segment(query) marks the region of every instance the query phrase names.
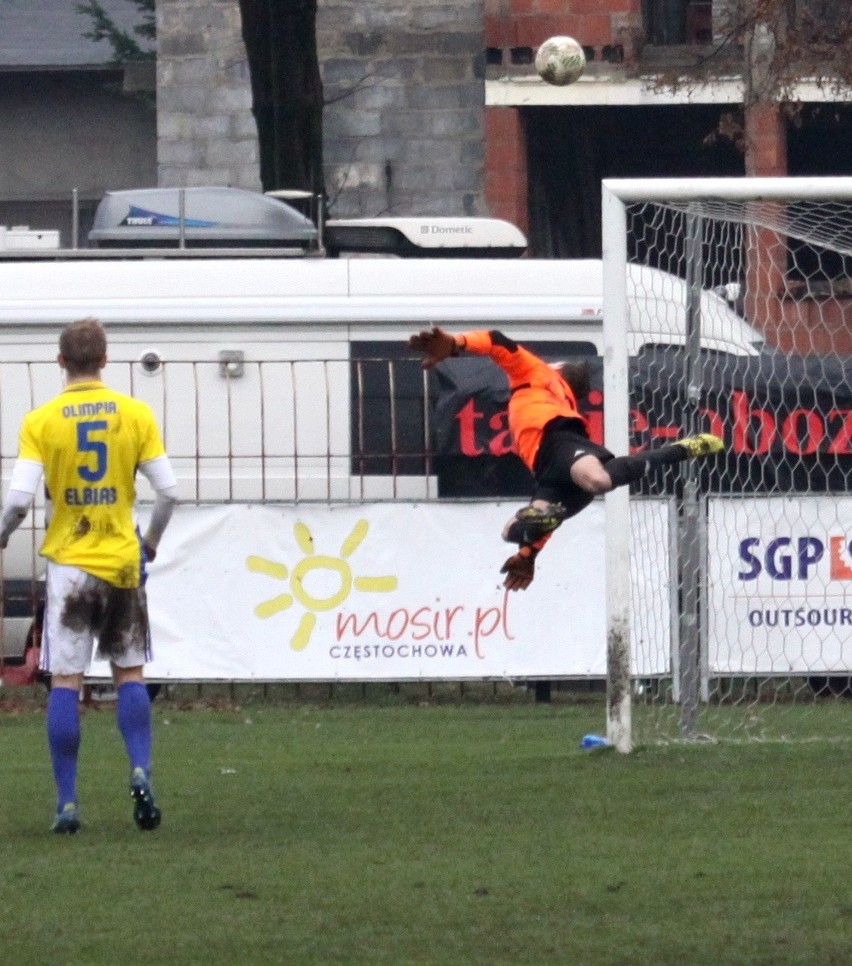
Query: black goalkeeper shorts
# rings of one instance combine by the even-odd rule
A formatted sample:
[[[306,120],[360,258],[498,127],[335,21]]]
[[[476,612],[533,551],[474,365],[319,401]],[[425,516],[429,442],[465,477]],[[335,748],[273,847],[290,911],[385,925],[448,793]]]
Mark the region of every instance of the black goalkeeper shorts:
[[[584,455],[595,455],[604,464],[613,458],[613,454],[604,447],[589,440],[585,433],[585,428],[579,420],[559,417],[547,424],[539,450],[536,457],[534,475],[537,483],[533,499],[562,504],[567,512],[566,518],[577,514],[591,503],[594,497],[573,482],[570,473],[572,465]]]

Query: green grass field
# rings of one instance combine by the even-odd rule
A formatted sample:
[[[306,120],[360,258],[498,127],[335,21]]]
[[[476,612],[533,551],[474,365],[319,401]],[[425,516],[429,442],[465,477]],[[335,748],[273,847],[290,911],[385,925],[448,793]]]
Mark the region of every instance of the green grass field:
[[[438,703],[277,703],[259,700],[214,708],[157,701],[155,783],[164,816],[160,830],[143,834],[133,826],[123,751],[110,706],[85,710],[80,776],[84,829],[73,838],[49,833],[54,802],[41,707],[12,705],[6,692],[0,701],[0,915],[4,964],[407,964],[846,964],[852,957],[852,740],[852,701],[802,708],[801,741],[648,747],[628,756],[579,750],[582,734],[602,729],[601,703],[470,702]],[[787,734],[795,715],[785,708]]]

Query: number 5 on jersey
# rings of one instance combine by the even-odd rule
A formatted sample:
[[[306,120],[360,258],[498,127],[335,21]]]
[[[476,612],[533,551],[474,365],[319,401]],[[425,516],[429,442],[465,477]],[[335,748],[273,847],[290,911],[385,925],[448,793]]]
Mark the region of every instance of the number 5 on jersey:
[[[94,468],[91,468],[91,460],[88,461],[89,465],[82,464],[78,466],[78,472],[81,478],[90,483],[98,482],[104,477],[107,471],[107,445],[105,441],[93,438],[93,434],[106,431],[108,427],[107,420],[78,422],[77,427],[77,448],[80,453],[94,455]]]

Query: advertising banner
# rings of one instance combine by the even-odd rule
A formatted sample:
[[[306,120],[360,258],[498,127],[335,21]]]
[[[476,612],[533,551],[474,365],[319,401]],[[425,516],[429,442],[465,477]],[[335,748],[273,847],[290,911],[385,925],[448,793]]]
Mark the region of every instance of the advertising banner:
[[[818,674],[822,672],[852,672],[852,496],[715,499],[709,503],[709,656],[711,673],[760,674]]]
[[[178,507],[148,581],[154,656],[147,670],[150,678],[196,680],[434,680],[605,677],[606,667],[604,504],[600,499],[557,531],[538,561],[536,578],[529,591],[506,594],[498,570],[513,548],[499,537],[517,503],[469,503]],[[712,498],[708,504],[708,661],[711,674],[787,674],[852,673],[852,497]],[[672,607],[668,500],[643,500],[632,503],[633,672],[640,676],[670,673]],[[108,677],[107,664],[95,662],[92,677]]]
[[[147,669],[149,678],[207,680],[360,680],[550,678],[570,676],[605,676],[604,504],[600,500],[561,527],[539,558],[535,581],[527,592],[505,593],[499,568],[515,547],[501,541],[502,526],[519,506],[515,503],[317,505],[277,506],[266,505],[178,506],[148,580],[154,659]],[[92,668],[93,676],[107,675],[109,669],[101,661]],[[646,566],[647,579],[664,586]]]

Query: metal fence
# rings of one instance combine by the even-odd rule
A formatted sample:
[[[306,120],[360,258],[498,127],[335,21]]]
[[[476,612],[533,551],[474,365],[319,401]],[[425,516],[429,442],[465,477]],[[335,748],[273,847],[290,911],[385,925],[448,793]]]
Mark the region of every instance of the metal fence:
[[[152,352],[141,359],[122,359],[119,345],[103,374],[106,385],[148,402],[161,426],[166,448],[178,476],[180,501],[199,504],[333,502],[434,499],[439,495],[431,444],[429,382],[416,359],[361,356],[354,359],[268,359],[248,361],[232,354],[216,362],[194,360],[164,361]],[[31,513],[0,560],[0,577],[3,583],[0,660],[18,661],[25,647],[40,591],[44,564],[38,553],[45,527],[46,501],[40,492]],[[0,362],[0,463],[5,491],[17,453],[20,424],[26,412],[48,401],[62,389],[62,375],[55,361]],[[141,510],[154,496],[141,476],[137,481]]]

